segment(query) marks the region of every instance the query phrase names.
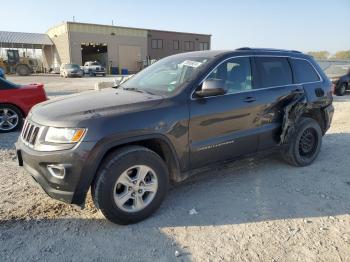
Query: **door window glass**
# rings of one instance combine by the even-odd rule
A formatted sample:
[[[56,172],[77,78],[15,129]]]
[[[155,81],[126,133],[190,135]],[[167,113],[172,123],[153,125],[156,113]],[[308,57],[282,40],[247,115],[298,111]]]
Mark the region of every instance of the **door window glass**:
[[[310,82],[315,82],[320,80],[319,76],[315,70],[308,61],[300,59],[291,59],[295,76],[295,82],[298,84]]]
[[[250,59],[246,57],[242,57],[240,58],[233,58],[225,62],[220,65],[209,75],[207,79],[218,79],[223,80],[228,91],[227,92],[228,94],[235,93],[252,89],[252,75],[251,70]]]
[[[259,72],[261,82],[259,87],[262,88],[280,86],[289,85],[293,83],[292,72],[287,58],[277,57],[255,57],[257,67]]]

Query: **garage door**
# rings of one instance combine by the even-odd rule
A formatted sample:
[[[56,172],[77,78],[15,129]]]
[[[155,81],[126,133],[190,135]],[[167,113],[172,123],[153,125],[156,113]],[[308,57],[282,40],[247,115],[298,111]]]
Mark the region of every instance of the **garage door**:
[[[120,45],[118,50],[119,56],[119,67],[122,68],[126,68],[130,71],[134,72],[139,71],[139,68],[138,63],[141,59],[141,47],[137,46],[132,46]]]

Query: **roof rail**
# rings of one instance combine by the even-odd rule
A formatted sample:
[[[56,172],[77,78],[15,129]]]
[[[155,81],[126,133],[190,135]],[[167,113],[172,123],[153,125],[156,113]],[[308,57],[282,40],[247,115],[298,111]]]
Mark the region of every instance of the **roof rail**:
[[[235,49],[237,50],[251,50],[251,48],[249,47],[242,47],[240,48]]]
[[[238,48],[235,50],[240,51],[244,50],[259,51],[276,52],[287,52],[298,53],[302,53],[302,52],[294,50],[279,49],[267,48],[256,48],[244,47],[240,47],[242,48]]]

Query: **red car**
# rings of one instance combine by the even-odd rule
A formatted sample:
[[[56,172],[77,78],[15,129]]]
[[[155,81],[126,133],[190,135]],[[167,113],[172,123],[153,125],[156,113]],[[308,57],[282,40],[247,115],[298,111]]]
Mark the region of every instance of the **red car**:
[[[31,108],[35,105],[39,103],[47,100],[46,94],[42,84],[17,85],[1,77],[0,78],[0,133],[3,133],[17,130],[21,128],[23,123],[23,120],[27,115]]]

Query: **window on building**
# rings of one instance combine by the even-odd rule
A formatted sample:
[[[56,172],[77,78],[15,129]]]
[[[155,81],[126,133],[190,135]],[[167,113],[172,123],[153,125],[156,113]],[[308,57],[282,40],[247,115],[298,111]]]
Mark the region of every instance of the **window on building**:
[[[175,50],[179,50],[180,48],[179,49],[180,43],[179,45],[179,40],[174,40],[173,43],[173,49]]]
[[[292,63],[293,69],[295,76],[295,81],[297,84],[311,82],[319,81],[320,79],[316,71],[315,70],[308,61],[299,59],[291,59]]]
[[[196,50],[194,48],[194,42],[192,41],[186,41],[184,42],[185,46],[185,51],[192,51]]]
[[[275,57],[257,57],[255,58],[260,77],[260,87],[263,88],[269,87],[289,85],[293,83],[292,75],[292,71],[287,58]]]
[[[200,48],[200,51],[209,50],[209,43],[205,42],[200,42],[200,46],[199,44]]]
[[[152,39],[152,41],[151,45],[152,49],[163,49],[163,40],[161,39]]]
[[[242,57],[240,58],[233,58],[221,64],[209,75],[207,79],[218,79],[223,80],[227,89],[229,94],[240,92],[252,89],[252,75],[251,70],[250,59],[246,57]]]

